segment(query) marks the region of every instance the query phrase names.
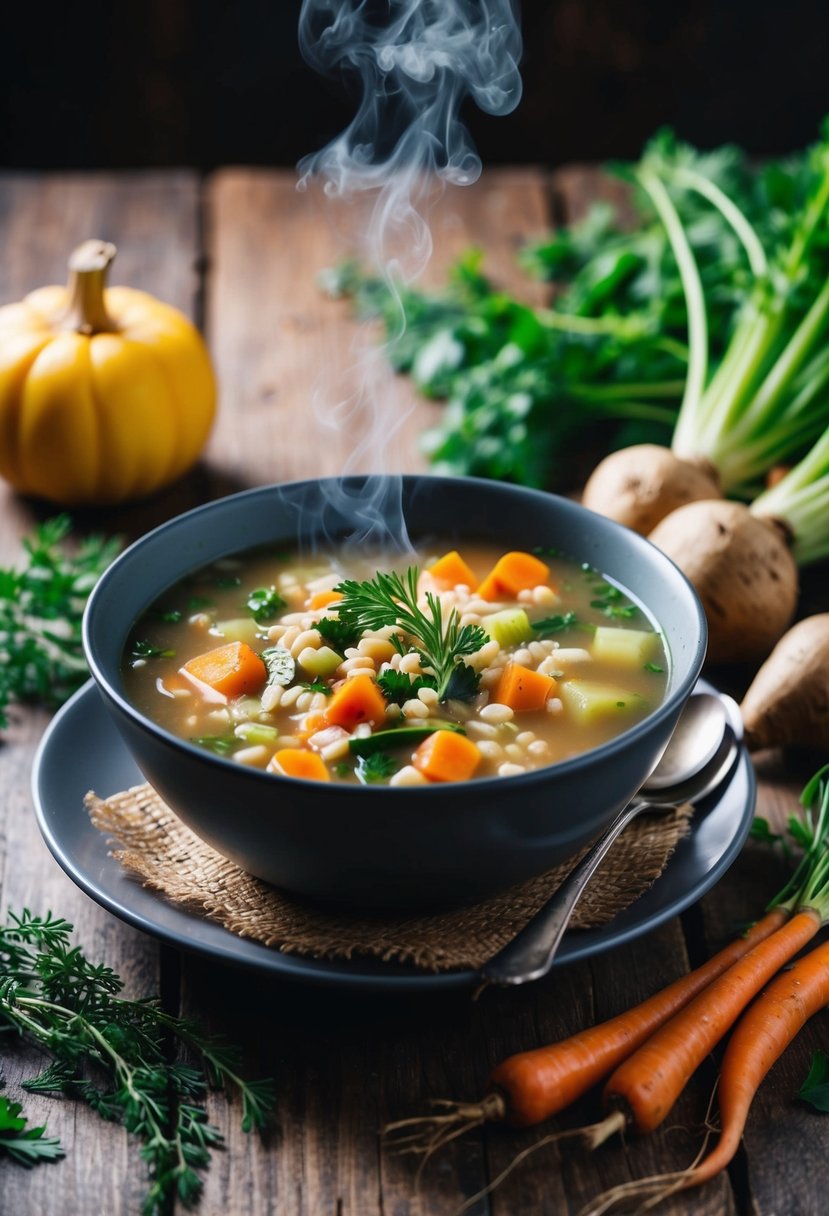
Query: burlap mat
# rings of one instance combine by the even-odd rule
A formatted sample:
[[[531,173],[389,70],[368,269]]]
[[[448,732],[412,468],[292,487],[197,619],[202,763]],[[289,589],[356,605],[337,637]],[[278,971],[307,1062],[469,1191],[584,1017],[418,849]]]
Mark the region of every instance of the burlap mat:
[[[287,895],[243,871],[203,842],[175,816],[150,785],[145,784],[102,800],[91,792],[84,799],[93,825],[109,837],[114,855],[131,874],[175,903],[207,916],[232,932],[286,952],[322,958],[348,958],[356,954],[408,963],[435,971],[478,967],[511,939],[541,905],[572,866],[572,861],[477,905],[437,914],[401,917],[331,910]],[[611,850],[584,895],[574,915],[573,927],[584,928],[605,924],[649,888],[662,871],[680,838],[688,833],[691,808],[687,806],[670,813],[640,816],[628,827]]]

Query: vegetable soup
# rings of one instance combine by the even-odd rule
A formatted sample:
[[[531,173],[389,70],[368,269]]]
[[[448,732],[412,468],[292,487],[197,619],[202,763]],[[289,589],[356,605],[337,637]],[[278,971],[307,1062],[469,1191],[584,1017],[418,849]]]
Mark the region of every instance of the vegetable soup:
[[[238,763],[258,767],[276,775],[328,781],[405,786],[519,774],[587,751],[628,729],[662,701],[666,690],[668,660],[662,638],[643,608],[601,574],[552,550],[502,553],[481,545],[465,545],[462,553],[432,543],[407,562],[362,555],[344,560],[332,552],[307,557],[261,550],[217,562],[176,584],[135,623],[125,652],[123,677],[127,694],[142,712],[175,734]]]

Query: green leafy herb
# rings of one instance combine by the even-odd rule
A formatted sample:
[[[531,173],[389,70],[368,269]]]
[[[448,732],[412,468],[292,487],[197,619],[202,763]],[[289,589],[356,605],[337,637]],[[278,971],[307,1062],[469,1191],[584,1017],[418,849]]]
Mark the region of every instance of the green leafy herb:
[[[419,606],[417,593],[418,569],[411,566],[403,577],[396,573],[377,572],[374,579],[361,582],[346,580],[335,589],[343,595],[337,606],[339,618],[360,634],[367,630],[375,630],[390,626],[398,626],[409,636],[411,644],[408,648],[398,639],[397,645],[402,654],[411,649],[420,655],[422,664],[434,674],[439,700],[445,700],[449,694],[450,681],[465,657],[475,653],[490,639],[481,626],[461,625],[454,607],[444,621],[441,601],[429,591],[426,595],[426,611]],[[479,682],[478,672],[468,677],[459,672],[456,683],[465,699],[474,694]],[[458,691],[451,694],[458,698]]]
[[[309,682],[301,682],[300,687],[313,693],[320,693],[326,696],[332,696],[332,689],[325,682],[322,678],[317,678]]]
[[[408,673],[395,670],[390,668],[378,675],[377,682],[388,702],[402,706],[407,700],[415,698],[421,688],[437,688],[437,683],[434,677],[426,675],[414,676]]]
[[[53,1057],[51,1065],[27,1086],[40,1092],[66,1093],[86,1102],[104,1118],[118,1120],[141,1142],[141,1154],[150,1175],[142,1209],[144,1216],[167,1213],[176,1197],[188,1208],[198,1201],[212,1150],[223,1144],[219,1130],[209,1122],[203,1103],[208,1089],[236,1091],[242,1099],[242,1130],[263,1129],[273,1100],[270,1083],[242,1080],[236,1050],[206,1035],[194,1022],[168,1014],[154,998],[127,1000],[120,995],[124,982],[107,965],[89,962],[80,948],[70,944],[71,925],[50,913],[39,919],[25,910],[21,916],[10,913],[0,932],[0,1029],[19,1032]],[[194,1067],[171,1061],[170,1047],[183,1046],[196,1060]],[[33,1136],[27,1150],[33,1153],[44,1144],[43,1136]],[[17,1119],[13,1106],[5,1108],[7,1120]],[[46,1142],[54,1156],[59,1150],[54,1142]]]
[[[295,661],[287,648],[282,646],[273,646],[261,652],[261,657],[266,665],[268,676],[267,684],[270,686],[289,687],[295,675]]]
[[[346,762],[340,762],[334,766],[334,771],[337,776],[343,778],[348,777],[354,771],[352,765]]]
[[[531,623],[533,630],[543,637],[549,636],[575,626],[578,622],[576,613],[571,610],[563,614],[556,614]]]
[[[448,721],[438,721],[420,720],[415,724],[408,723],[404,726],[381,731],[362,737],[353,735],[349,740],[349,748],[352,754],[361,757],[367,757],[375,753],[400,747],[410,747],[419,743],[429,735],[439,730],[448,730],[461,734],[466,734],[465,729],[458,724]]]
[[[191,737],[190,742],[222,756],[231,754],[239,744],[239,739],[234,735],[204,735],[206,736]]]
[[[245,604],[258,623],[265,623],[274,619],[286,605],[286,601],[274,587],[262,587],[252,591]]]
[[[241,586],[241,578],[236,575],[220,575],[215,580],[216,586],[222,589],[232,589]]]
[[[388,780],[399,769],[400,765],[393,757],[381,751],[359,758],[356,769],[357,777],[366,784],[380,783]]]
[[[193,613],[201,612],[207,609],[215,606],[215,601],[209,597],[202,595],[194,595],[189,598],[188,603],[188,612]]]
[[[355,647],[360,639],[362,631],[357,629],[350,623],[340,617],[330,616],[322,616],[316,623],[314,627],[328,645],[336,652],[342,655],[346,649]]]
[[[172,609],[168,610],[152,610],[147,614],[155,619],[164,623],[178,623],[182,620],[183,614],[181,610],[177,609]]]
[[[652,662],[646,662],[644,665],[644,670],[650,673],[656,674],[660,674],[664,673],[664,668],[661,666]]]
[[[130,651],[130,657],[135,660],[148,660],[162,658],[170,658],[174,657],[176,652],[172,649],[159,647],[146,640],[141,639],[137,639],[131,644]]]
[[[829,1056],[821,1050],[816,1050],[812,1054],[808,1073],[798,1092],[797,1096],[821,1112],[829,1113]]]
[[[595,598],[590,601],[590,606],[596,609],[606,616],[612,619],[630,619],[638,615],[640,610],[637,605],[633,604],[619,588],[605,582],[600,582],[594,588],[594,593],[598,593]]]
[[[81,621],[86,601],[96,581],[117,554],[121,541],[92,536],[81,542],[73,552],[63,545],[71,528],[69,517],[63,514],[40,525],[33,536],[23,542],[25,560],[21,568],[0,568],[0,726],[6,725],[6,709],[11,702],[34,701],[53,706],[63,703],[88,677],[81,641]]]
[[[19,1164],[29,1167],[48,1161],[53,1161],[63,1157],[64,1153],[57,1138],[44,1137],[45,1127],[27,1127],[27,1119],[22,1113],[22,1105],[18,1102],[13,1102],[0,1094],[0,1155],[6,1153]]]

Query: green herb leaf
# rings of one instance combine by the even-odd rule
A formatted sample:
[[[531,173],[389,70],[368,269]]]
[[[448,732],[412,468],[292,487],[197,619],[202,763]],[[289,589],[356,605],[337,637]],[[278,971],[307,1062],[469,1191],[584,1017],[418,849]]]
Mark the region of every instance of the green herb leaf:
[[[39,702],[53,707],[61,703],[85,681],[88,675],[81,639],[81,621],[86,601],[94,584],[119,551],[121,540],[90,536],[73,547],[67,543],[71,524],[68,516],[61,515],[40,525],[33,536],[23,541],[24,561],[20,568],[0,568],[0,726],[6,725],[5,709],[13,702]]]
[[[265,623],[276,618],[286,606],[287,602],[274,587],[262,587],[251,591],[245,604],[258,623]]]
[[[829,1056],[821,1050],[815,1050],[812,1055],[808,1073],[797,1094],[800,1099],[808,1103],[821,1112],[829,1113]]]
[[[399,770],[400,765],[393,757],[382,751],[378,751],[366,756],[359,758],[356,770],[358,778],[367,785],[387,781],[393,774]]]
[[[207,735],[191,738],[189,742],[223,756],[231,754],[240,743],[240,739],[234,735]]]
[[[171,609],[169,610],[152,610],[147,615],[155,619],[164,623],[179,623],[183,617],[182,611],[178,609]]]
[[[362,631],[354,627],[350,622],[335,616],[322,616],[314,626],[326,643],[336,652],[342,655],[346,649],[356,647],[362,635]]]
[[[194,1022],[168,1014],[154,997],[129,1001],[121,996],[123,980],[103,963],[92,963],[70,940],[72,926],[50,914],[41,919],[24,910],[21,916],[11,913],[0,929],[0,1028],[20,1033],[52,1057],[52,1065],[29,1084],[40,1092],[63,1091],[90,1105],[103,1119],[118,1120],[137,1141],[149,1175],[142,1211],[151,1216],[169,1211],[176,1197],[187,1207],[198,1201],[212,1150],[223,1143],[219,1129],[209,1123],[203,1100],[208,1089],[236,1091],[242,1099],[242,1130],[263,1129],[274,1098],[269,1083],[241,1079],[238,1051],[204,1033]],[[20,1106],[0,1097],[0,1147],[25,1165],[62,1155],[58,1143],[43,1136],[43,1129],[21,1127]],[[194,1064],[171,1063],[182,1048]]]
[[[219,575],[215,581],[216,586],[222,589],[232,589],[241,586],[241,577],[234,575]]]
[[[0,1155],[4,1152],[17,1162],[28,1167],[62,1158],[64,1154],[58,1139],[44,1137],[45,1127],[27,1127],[27,1118],[21,1115],[22,1105],[0,1094]]]
[[[782,834],[772,833],[768,820],[761,816],[754,816],[749,832],[750,838],[760,843],[774,845],[783,842]]]
[[[137,639],[131,644],[130,651],[130,655],[131,659],[149,660],[161,658],[171,658],[175,656],[175,650],[167,648],[158,647],[146,640]]]
[[[402,706],[407,700],[415,698],[421,688],[437,688],[437,683],[434,677],[426,675],[420,675],[416,676],[390,668],[378,675],[377,682],[388,702]]]
[[[656,674],[660,674],[664,673],[664,668],[661,666],[652,662],[646,662],[644,665],[644,670],[650,673]]]
[[[561,614],[556,614],[531,623],[533,629],[542,637],[546,637],[573,627],[578,624],[577,614],[571,611]]]
[[[209,597],[202,595],[194,595],[189,598],[187,609],[189,613],[196,613],[204,611],[215,606],[215,601]]]
[[[434,673],[439,699],[446,700],[450,681],[462,658],[475,653],[490,639],[481,626],[461,625],[454,607],[444,621],[441,601],[431,593],[426,594],[426,611],[418,605],[417,585],[419,573],[417,567],[410,567],[403,578],[397,573],[376,572],[374,579],[358,582],[350,579],[340,583],[336,589],[344,597],[337,603],[338,617],[360,634],[367,630],[375,630],[390,626],[399,626],[410,639],[411,648],[420,655],[423,666]],[[472,679],[479,683],[478,673],[473,672],[472,677],[460,676],[465,689]]]
[[[600,611],[604,615],[612,619],[630,619],[636,617],[640,611],[637,605],[633,604],[618,587],[601,581],[593,590],[599,593],[596,598],[590,601],[590,606]]]
[[[333,691],[325,682],[322,678],[318,678],[309,682],[301,682],[300,687],[308,691],[315,693],[320,693],[326,696],[331,696]]]

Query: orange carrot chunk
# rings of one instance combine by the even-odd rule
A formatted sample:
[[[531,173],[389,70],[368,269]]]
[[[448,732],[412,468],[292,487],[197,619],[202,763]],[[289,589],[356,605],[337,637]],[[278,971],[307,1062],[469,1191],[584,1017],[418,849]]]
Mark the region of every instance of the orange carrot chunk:
[[[477,746],[465,736],[448,730],[438,730],[427,737],[418,747],[413,754],[412,763],[428,780],[439,782],[467,780],[473,775],[481,760],[481,754]]]
[[[237,641],[220,646],[187,661],[180,670],[181,674],[227,699],[258,691],[266,681],[267,675],[266,665],[259,655],[246,643]]]
[[[555,695],[557,687],[555,679],[515,663],[508,663],[500,678],[493,698],[495,702],[509,706],[516,712],[525,712],[542,710],[549,698]]]
[[[338,725],[351,732],[359,724],[367,722],[376,725],[385,721],[386,702],[381,691],[369,675],[361,675],[347,680],[332,697],[324,715],[329,725]]]
[[[342,593],[332,590],[320,591],[311,596],[309,602],[309,610],[320,610],[325,608],[331,604],[338,602],[343,598]]]
[[[461,556],[457,550],[453,550],[444,555],[428,568],[427,572],[433,579],[449,588],[462,584],[474,590],[478,581],[473,571]]]
[[[520,591],[546,584],[550,573],[549,567],[532,554],[520,551],[514,551],[505,554],[499,559],[477,589],[477,595],[486,600],[493,601],[502,598],[515,598]]]
[[[283,775],[299,778],[322,781],[331,781],[330,772],[321,757],[315,752],[297,748],[285,748],[274,753],[267,767],[267,771]]]

